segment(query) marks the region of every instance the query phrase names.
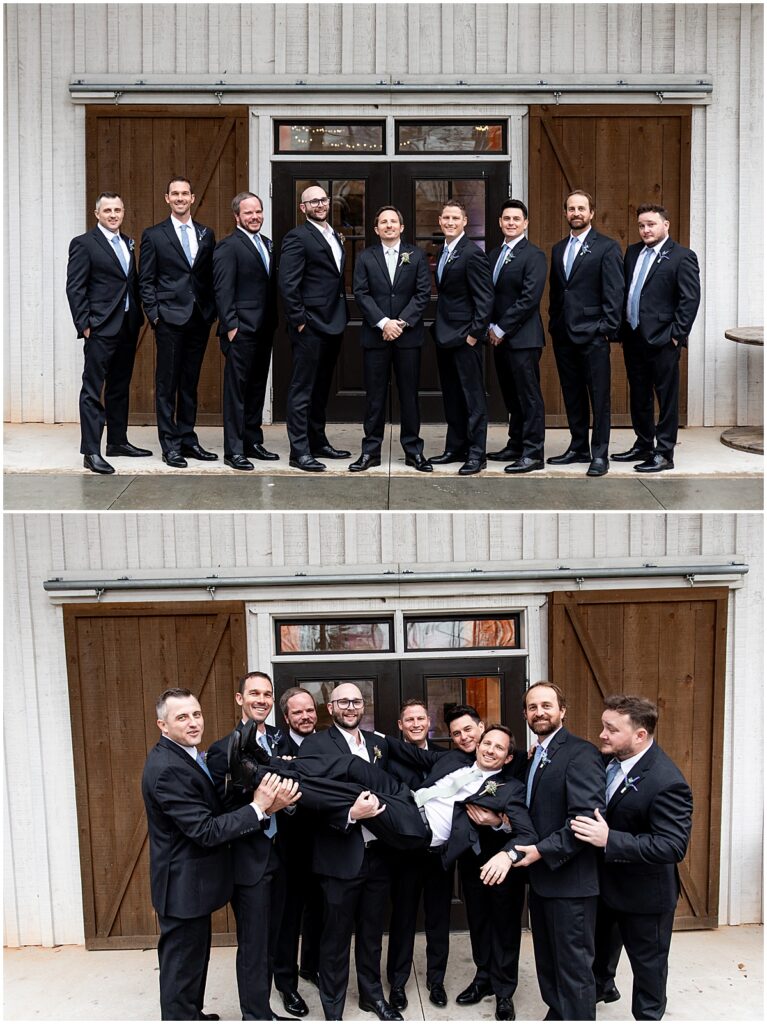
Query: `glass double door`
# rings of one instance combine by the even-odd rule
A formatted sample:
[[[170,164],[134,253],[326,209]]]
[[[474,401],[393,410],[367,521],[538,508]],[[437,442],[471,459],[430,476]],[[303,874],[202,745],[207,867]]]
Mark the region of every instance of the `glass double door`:
[[[346,259],[345,284],[351,317],[339,357],[328,407],[328,420],[340,422],[363,422],[365,396],[359,335],[361,315],[353,297],[352,286],[355,262],[363,248],[379,242],[373,229],[374,215],[381,206],[391,204],[402,211],[405,224],[404,239],[426,251],[432,271],[432,298],[425,316],[427,326],[435,318],[436,294],[433,274],[444,239],[436,222],[444,201],[455,198],[464,203],[468,212],[467,235],[488,252],[502,240],[497,217],[508,192],[508,165],[504,162],[442,163],[435,161],[356,163],[325,160],[273,164],[273,231],[277,244],[291,228],[304,221],[299,205],[301,192],[311,184],[321,184],[331,198],[330,223],[343,236]],[[420,395],[423,422],[445,422],[433,340],[428,336],[423,346]],[[274,368],[274,419],[284,421],[291,366],[290,345],[284,318],[275,341]],[[491,359],[486,359],[485,376],[491,420],[504,420],[506,415]],[[390,420],[399,422],[399,404],[395,386],[390,395]]]

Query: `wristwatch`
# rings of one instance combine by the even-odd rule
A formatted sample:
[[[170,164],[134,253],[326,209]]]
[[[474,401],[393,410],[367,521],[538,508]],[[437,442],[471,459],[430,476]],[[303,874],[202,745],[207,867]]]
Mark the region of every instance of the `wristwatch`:
[[[512,850],[506,850],[504,851],[507,855],[512,863],[515,863],[518,858],[517,857],[516,851]]]

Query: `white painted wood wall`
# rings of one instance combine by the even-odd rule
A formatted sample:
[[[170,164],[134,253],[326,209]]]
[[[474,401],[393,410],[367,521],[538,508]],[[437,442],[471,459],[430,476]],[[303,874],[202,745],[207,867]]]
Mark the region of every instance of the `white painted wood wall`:
[[[41,588],[46,577],[96,572],[109,576],[144,573],[208,574],[211,570],[298,571],[377,565],[425,570],[444,566],[529,567],[534,561],[550,567],[593,559],[598,565],[616,566],[629,557],[635,564],[669,558],[678,563],[701,556],[718,563],[739,557],[751,565],[742,587],[731,592],[728,624],[722,818],[720,920],[725,925],[761,920],[763,778],[753,770],[753,743],[763,716],[763,522],[761,514],[433,514],[429,513],[289,514],[67,514],[5,515],[5,672],[4,705],[5,832],[4,883],[5,941],[7,945],[81,943],[83,936],[77,824],[62,611]],[[542,607],[539,636],[529,639],[539,667],[545,665],[546,615]],[[249,650],[252,664],[257,658],[255,616],[249,616]],[[545,586],[530,588],[524,603],[539,606],[545,599]],[[278,599],[253,591],[261,617]]]
[[[83,355],[70,320],[64,289],[68,241],[86,228],[84,108],[70,101],[68,84],[77,74],[176,75],[180,82],[201,74],[316,75],[337,82],[373,74],[420,76],[427,82],[455,81],[457,76],[524,74],[577,74],[590,81],[599,75],[713,76],[712,105],[694,110],[693,125],[691,240],[703,267],[704,303],[690,343],[688,408],[690,425],[724,425],[762,422],[763,352],[724,340],[726,327],[763,323],[763,215],[763,13],[762,4],[266,4],[93,4],[5,4],[6,91],[5,344],[5,416],[10,421],[75,421]]]

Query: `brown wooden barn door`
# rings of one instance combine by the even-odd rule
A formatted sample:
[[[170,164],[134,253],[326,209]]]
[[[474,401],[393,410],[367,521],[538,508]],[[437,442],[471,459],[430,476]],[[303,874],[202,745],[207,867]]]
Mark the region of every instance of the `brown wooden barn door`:
[[[636,224],[636,207],[645,201],[665,205],[669,211],[672,237],[687,246],[689,242],[691,108],[682,107],[612,106],[540,106],[530,107],[529,176],[530,240],[544,249],[550,262],[552,245],[567,234],[568,228],[562,205],[568,191],[581,187],[595,197],[596,211],[593,228],[618,240],[624,253],[627,246],[639,240]],[[552,347],[548,343],[541,364],[541,381],[549,427],[566,426],[565,412]],[[612,354],[612,425],[630,426],[627,381],[621,348],[614,344]],[[687,423],[687,355],[684,351],[681,362],[680,423]],[[548,286],[541,305],[545,327],[548,321]]]
[[[719,866],[726,639],[728,591],[724,588],[552,593],[549,608],[550,678],[564,689],[568,698],[567,724],[571,731],[595,742],[601,728],[602,697],[619,692],[638,694],[656,702],[660,711],[656,740],[681,769],[692,788],[694,801],[693,828],[688,855],[680,866],[682,890],[675,923],[677,929],[713,928],[718,926]]]
[[[246,671],[245,611],[242,603],[195,603],[74,605],[63,608],[72,726],[86,945],[88,949],[137,948],[156,945],[158,931],[150,897],[147,828],[140,783],[146,753],[159,739],[154,704],[161,691],[174,685],[188,688],[200,699],[205,719],[203,750],[232,729],[236,720],[234,698],[235,680]],[[220,943],[235,928],[228,907],[213,915],[213,929]]]
[[[166,218],[170,210],[164,200],[168,180],[176,173],[191,179],[196,198],[192,216],[213,230],[217,240],[232,231],[231,199],[237,192],[248,188],[248,112],[246,107],[206,106],[155,107],[151,106],[123,107],[90,105],[86,111],[87,227],[95,226],[93,211],[95,197],[102,191],[116,191],[122,195],[126,209],[123,230],[135,239],[137,254],[143,229]],[[141,331],[130,396],[130,423],[152,424],[156,423],[154,374],[156,358],[153,332],[146,322]],[[223,362],[216,336],[212,330],[202,370],[198,395],[198,425],[221,425]]]

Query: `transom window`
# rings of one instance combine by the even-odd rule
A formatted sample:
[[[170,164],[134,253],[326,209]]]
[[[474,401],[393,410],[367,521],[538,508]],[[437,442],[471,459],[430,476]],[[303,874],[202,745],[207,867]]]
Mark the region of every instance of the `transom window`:
[[[385,153],[385,122],[365,122],[357,123],[305,121],[301,123],[275,122],[275,153],[312,154],[343,154],[348,155],[381,154]]]
[[[405,650],[464,650],[494,648],[519,648],[519,612],[499,618],[473,617],[463,617],[431,619],[405,617]]]
[[[362,652],[388,652],[393,650],[393,625],[391,619],[373,620],[351,619],[316,621],[277,621],[276,626],[276,653],[281,654],[303,653],[308,654],[354,654]]]
[[[425,153],[463,154],[468,153],[484,153],[503,154],[507,152],[506,125],[504,121],[490,122],[412,122],[398,121],[395,126],[397,155],[410,155]]]

